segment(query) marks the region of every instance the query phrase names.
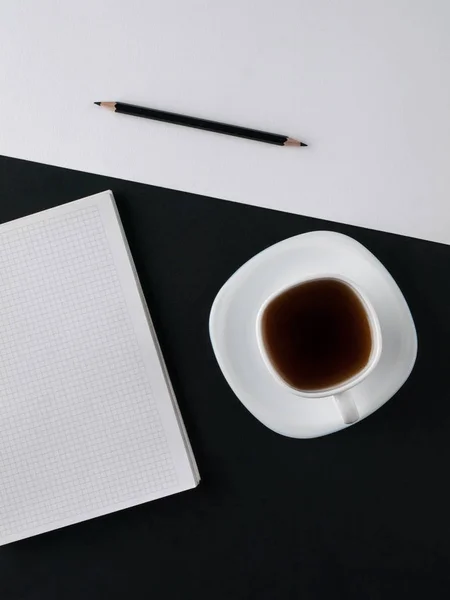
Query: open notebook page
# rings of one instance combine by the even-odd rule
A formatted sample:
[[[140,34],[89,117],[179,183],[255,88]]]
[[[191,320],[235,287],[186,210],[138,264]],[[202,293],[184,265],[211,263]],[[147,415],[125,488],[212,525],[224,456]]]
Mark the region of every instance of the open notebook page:
[[[104,192],[0,226],[0,545],[194,487],[199,479],[195,463],[165,369],[111,192]]]

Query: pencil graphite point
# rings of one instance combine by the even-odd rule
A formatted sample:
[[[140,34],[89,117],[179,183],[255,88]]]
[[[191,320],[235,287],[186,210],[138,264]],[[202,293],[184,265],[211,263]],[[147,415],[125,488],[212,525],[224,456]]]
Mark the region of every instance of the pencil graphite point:
[[[101,104],[101,102],[94,102],[94,104],[100,106]]]

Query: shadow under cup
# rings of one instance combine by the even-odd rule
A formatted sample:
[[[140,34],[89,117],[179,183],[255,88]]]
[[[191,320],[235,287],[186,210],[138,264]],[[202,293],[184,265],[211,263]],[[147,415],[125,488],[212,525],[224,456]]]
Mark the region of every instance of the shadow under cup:
[[[326,276],[310,279],[280,290],[266,300],[258,313],[257,324],[258,345],[266,366],[277,381],[293,393],[308,398],[334,396],[344,422],[351,423],[359,419],[358,410],[350,396],[344,392],[360,382],[375,368],[381,353],[381,332],[377,316],[371,304],[359,288],[351,282],[340,277]]]

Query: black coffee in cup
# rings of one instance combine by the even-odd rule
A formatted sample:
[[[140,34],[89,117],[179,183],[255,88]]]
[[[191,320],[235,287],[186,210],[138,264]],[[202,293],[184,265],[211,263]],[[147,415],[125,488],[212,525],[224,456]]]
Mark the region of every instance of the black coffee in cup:
[[[338,386],[359,373],[369,362],[373,345],[371,328],[366,308],[356,292],[345,282],[331,278],[322,278],[305,282],[286,290],[271,300],[264,310],[261,322],[262,339],[267,355],[275,370],[284,381],[292,387],[302,391],[310,392]]]

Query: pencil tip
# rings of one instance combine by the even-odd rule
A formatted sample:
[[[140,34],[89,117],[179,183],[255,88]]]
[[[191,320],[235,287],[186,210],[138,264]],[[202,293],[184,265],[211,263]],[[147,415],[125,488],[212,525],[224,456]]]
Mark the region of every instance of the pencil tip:
[[[306,146],[308,145],[304,143],[297,140],[293,138],[288,137],[284,143],[284,146]]]
[[[94,102],[94,104],[100,106],[101,104],[101,102]]]

